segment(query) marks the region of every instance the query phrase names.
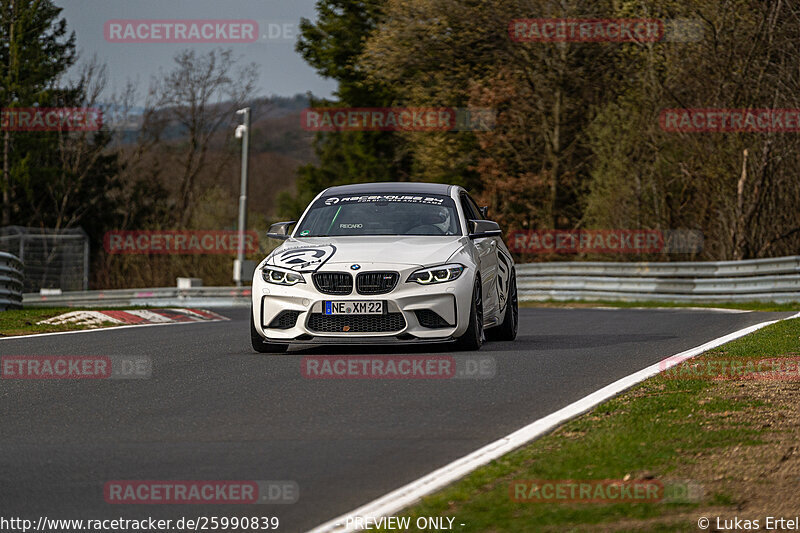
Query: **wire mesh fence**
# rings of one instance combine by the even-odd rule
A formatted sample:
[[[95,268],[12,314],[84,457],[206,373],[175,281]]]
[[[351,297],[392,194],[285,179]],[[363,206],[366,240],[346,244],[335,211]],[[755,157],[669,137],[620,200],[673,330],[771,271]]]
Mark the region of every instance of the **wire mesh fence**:
[[[89,243],[87,234],[80,228],[62,229],[35,228],[16,226],[0,227],[0,250],[17,256],[24,264],[24,292],[38,292],[42,289],[60,289],[64,291],[77,291],[88,290],[89,266]]]

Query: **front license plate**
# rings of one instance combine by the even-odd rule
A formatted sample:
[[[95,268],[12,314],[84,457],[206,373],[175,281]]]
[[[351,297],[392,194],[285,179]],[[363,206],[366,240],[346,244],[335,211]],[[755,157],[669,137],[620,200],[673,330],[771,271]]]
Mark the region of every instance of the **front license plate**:
[[[384,301],[324,301],[324,315],[378,315],[384,313]]]

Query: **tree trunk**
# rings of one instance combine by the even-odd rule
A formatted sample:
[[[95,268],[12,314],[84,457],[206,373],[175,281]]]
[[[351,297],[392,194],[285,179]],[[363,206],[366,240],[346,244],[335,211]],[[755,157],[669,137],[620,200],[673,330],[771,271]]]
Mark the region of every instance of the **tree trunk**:
[[[747,162],[749,153],[746,148],[743,152],[742,172],[737,185],[737,198],[736,215],[733,227],[733,236],[732,241],[733,247],[733,260],[741,260],[743,256],[743,246],[745,226],[744,215],[744,190],[747,177]]]
[[[0,225],[5,226],[10,225],[10,180],[9,157],[10,133],[9,131],[5,131],[3,137],[3,179],[2,183],[3,187],[2,196],[2,221]]]

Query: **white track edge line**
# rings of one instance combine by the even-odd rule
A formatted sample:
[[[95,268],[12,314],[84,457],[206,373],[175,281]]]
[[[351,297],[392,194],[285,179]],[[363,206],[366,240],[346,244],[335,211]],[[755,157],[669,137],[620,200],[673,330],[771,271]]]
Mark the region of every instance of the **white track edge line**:
[[[800,318],[800,312],[789,317],[755,324],[669,357],[657,363],[608,385],[569,405],[428,474],[364,505],[312,529],[308,533],[347,533],[360,530],[345,522],[348,517],[377,517],[389,516],[406,508],[425,496],[447,485],[495,459],[529,442],[571,419],[585,412],[631,387],[659,373],[664,362],[676,359],[685,360],[749,334],[762,328],[784,320]]]
[[[25,335],[9,336],[0,337],[0,341],[6,340],[34,338],[38,337],[59,335],[111,331],[122,329],[157,326],[181,325],[198,324],[216,322],[229,321],[229,318],[225,317],[222,319],[212,319],[200,321],[186,322],[170,322],[162,323],[136,324],[95,328],[90,329],[43,333]]]

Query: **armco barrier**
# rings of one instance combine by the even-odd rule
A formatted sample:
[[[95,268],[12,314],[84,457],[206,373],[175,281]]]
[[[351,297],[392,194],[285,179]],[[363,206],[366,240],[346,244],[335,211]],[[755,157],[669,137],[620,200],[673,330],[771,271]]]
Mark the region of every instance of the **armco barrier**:
[[[165,288],[105,290],[78,292],[66,292],[55,295],[42,295],[38,293],[25,294],[23,302],[26,307],[52,307],[56,306],[71,307],[118,307],[143,306],[162,307],[166,306],[239,307],[250,306],[250,287],[211,287],[177,288],[167,287]]]
[[[742,261],[653,263],[570,262],[519,264],[516,268],[520,299],[524,301],[556,300],[561,301],[588,300],[701,302],[731,302],[756,301],[781,303],[800,302],[800,256]],[[43,306],[92,307],[100,305],[109,307],[132,306],[188,306],[221,307],[250,305],[250,287],[198,287],[185,289],[165,288],[72,292],[55,295],[25,294],[23,302],[27,306]]]
[[[0,311],[11,309],[18,309],[22,307],[23,295],[23,263],[16,256],[4,252],[0,252]]]
[[[800,301],[800,255],[785,258],[714,262],[634,263],[574,262],[521,264],[516,266],[520,299],[528,301],[556,300],[560,301],[585,300],[708,302],[731,302],[754,301],[783,303]]]

